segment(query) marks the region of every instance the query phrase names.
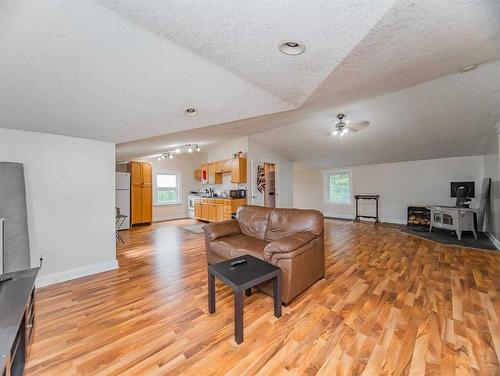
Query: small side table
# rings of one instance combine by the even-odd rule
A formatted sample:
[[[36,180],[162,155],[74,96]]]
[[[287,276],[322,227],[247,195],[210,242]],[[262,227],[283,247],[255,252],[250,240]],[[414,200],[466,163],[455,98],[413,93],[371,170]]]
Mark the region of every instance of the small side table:
[[[380,223],[379,216],[379,195],[354,195],[355,201],[356,215],[354,221],[355,222],[359,222],[361,217],[362,218],[366,218],[375,219],[375,224],[376,224]],[[376,216],[372,216],[362,215],[359,214],[358,204],[358,200],[375,200],[376,212]]]
[[[216,309],[215,300],[215,276],[234,290],[234,322],[235,340],[237,344],[243,343],[243,293],[249,297],[251,293],[251,288],[269,280],[273,280],[274,316],[280,318],[282,313],[281,308],[281,269],[275,266],[250,255],[246,255],[226,261],[208,266],[208,297],[209,313],[214,314]],[[248,261],[245,263],[232,267],[229,263],[243,258]]]

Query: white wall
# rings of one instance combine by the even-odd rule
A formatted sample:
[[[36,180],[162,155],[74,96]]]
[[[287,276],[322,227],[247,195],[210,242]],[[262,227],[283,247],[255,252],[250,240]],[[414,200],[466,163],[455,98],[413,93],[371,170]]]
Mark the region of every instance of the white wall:
[[[241,151],[245,153],[249,151],[249,142],[248,137],[239,137],[241,138],[236,138],[224,143],[214,146],[207,151],[207,159],[206,161],[210,162],[229,159],[233,158],[233,154],[237,153]]]
[[[194,153],[196,154],[183,154],[177,155],[172,159],[167,159],[159,161],[155,158],[146,160],[152,164],[153,174],[158,173],[172,171],[180,171],[182,183],[181,188],[181,204],[165,205],[153,205],[153,221],[161,221],[187,217],[188,213],[187,204],[187,196],[190,191],[199,191],[200,187],[200,181],[194,179],[194,171],[201,168],[201,163],[203,158],[202,154]]]
[[[476,181],[476,192],[480,192],[482,180],[484,176],[484,165],[483,156],[468,157],[450,158],[358,166],[351,167],[353,183],[353,194],[380,194],[380,216],[382,221],[396,223],[406,223],[406,211],[408,206],[415,205],[435,204],[454,205],[455,199],[450,197],[450,181]],[[324,170],[299,170],[294,172],[293,180],[294,194],[294,206],[300,208],[312,208],[320,210],[327,216],[346,218],[353,218],[355,214],[355,204],[342,206],[324,204]],[[373,213],[373,202],[363,202],[359,210],[368,214]],[[477,197],[470,206],[477,207],[478,203]]]
[[[234,158],[233,155],[239,152],[247,153],[249,144],[248,137],[239,137],[241,138],[236,138],[221,144],[216,145],[209,149],[205,155],[204,162],[212,162]],[[202,190],[212,188],[218,195],[224,191],[228,192],[233,189],[246,189],[248,184],[239,184],[231,182],[231,174],[222,174],[222,184],[209,184],[203,185]]]
[[[38,253],[44,253],[44,263],[37,280],[39,286],[79,277],[117,267],[115,248],[115,180],[114,176],[115,164],[115,144],[84,139],[31,132],[0,129],[0,161],[20,162],[24,164],[25,175],[31,258],[32,266],[38,266]]]
[[[496,154],[484,155],[484,171],[485,177],[491,177],[490,194],[490,200],[486,212],[486,229],[496,240],[499,244],[500,238],[500,156],[498,152]],[[499,136],[499,145],[500,143],[500,134]]]
[[[258,164],[265,162],[274,163],[278,164],[277,177],[277,185],[279,197],[278,196],[279,207],[293,207],[293,198],[294,194],[293,189],[293,162],[281,154],[270,149],[258,141],[249,136],[248,146],[249,145],[248,157],[249,161],[248,176],[248,185],[251,191],[250,195],[255,195],[258,202],[263,202],[262,194],[256,189],[256,171]]]

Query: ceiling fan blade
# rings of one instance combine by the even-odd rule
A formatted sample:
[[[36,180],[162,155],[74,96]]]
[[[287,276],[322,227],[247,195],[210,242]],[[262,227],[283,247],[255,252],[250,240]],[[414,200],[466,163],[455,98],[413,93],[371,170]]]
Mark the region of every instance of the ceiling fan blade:
[[[314,133],[318,135],[325,136],[333,135],[332,134],[335,128],[329,127],[325,128],[322,128],[314,129]]]
[[[368,121],[362,121],[364,122],[351,123],[347,124],[347,127],[352,130],[355,131],[361,130],[362,129],[368,126],[371,123]]]

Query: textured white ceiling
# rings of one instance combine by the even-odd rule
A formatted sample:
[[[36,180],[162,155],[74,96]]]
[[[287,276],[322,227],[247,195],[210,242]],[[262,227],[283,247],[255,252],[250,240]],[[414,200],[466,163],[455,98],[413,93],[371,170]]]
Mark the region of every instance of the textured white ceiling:
[[[251,1],[217,0],[120,0],[96,0],[131,21],[165,39],[190,50],[274,95],[297,106],[301,104],[312,92],[367,34],[390,7],[395,0],[317,0],[313,1],[297,0],[255,0]],[[305,44],[307,53],[292,57],[281,54],[278,50],[279,43],[291,39]]]
[[[298,162],[297,169],[306,168],[322,168],[425,159],[482,154],[496,151],[497,144],[490,141],[498,139],[495,127],[500,120],[500,60],[479,67],[467,73],[450,75],[404,89],[368,99],[330,108],[325,111],[312,113],[309,117],[291,124],[276,128],[251,136]],[[370,124],[367,128],[347,135],[341,140],[333,136],[320,136],[314,130],[334,123],[336,112],[345,112],[352,121],[370,120]]]
[[[208,144],[234,137],[266,132],[255,136],[294,159],[312,165],[363,163],[382,159],[399,160],[482,152],[487,147],[464,131],[456,129],[456,108],[471,116],[472,125],[487,133],[491,119],[486,117],[499,103],[489,80],[484,78],[469,82],[466,92],[476,94],[485,101],[477,103],[465,94],[458,96],[423,85],[416,86],[423,91],[414,98],[432,97],[441,107],[419,107],[418,113],[429,118],[432,132],[418,132],[419,151],[412,152],[412,128],[381,128],[393,142],[393,151],[334,147],[301,128],[308,121],[322,127],[330,125],[337,110],[343,109],[357,120],[372,120],[371,128],[356,135],[368,145],[384,135],[371,131],[381,122],[392,124],[388,119],[410,119],[417,111],[411,106],[401,106],[407,91],[392,92],[445,76],[448,89],[462,85],[465,75],[451,75],[464,65],[494,61],[500,58],[500,0],[427,0],[411,1],[325,0],[321,1],[165,0],[76,0],[69,2],[53,0],[27,1],[3,0],[0,6],[0,127],[47,132],[116,142],[118,158],[125,159],[154,154],[171,145],[193,142]],[[294,38],[306,44],[306,53],[294,57],[282,55],[277,48],[280,41]],[[485,64],[469,76],[499,73]],[[189,106],[199,107],[200,115],[186,118],[182,111]],[[297,134],[301,134],[300,147],[290,146],[297,142]],[[436,143],[436,134],[444,139]],[[377,118],[382,112],[387,118]]]
[[[292,109],[302,102],[361,40],[392,4],[394,0],[359,0],[354,2],[347,0],[303,2],[299,1],[163,1],[105,1],[77,0],[69,2],[53,0],[29,1],[5,0],[0,3],[0,47],[2,65],[0,69],[0,125],[6,127],[99,139],[117,143]],[[278,51],[278,43],[290,37],[306,44],[307,53],[296,57],[285,56]],[[196,118],[186,118],[182,112],[189,106],[196,106],[200,112]]]

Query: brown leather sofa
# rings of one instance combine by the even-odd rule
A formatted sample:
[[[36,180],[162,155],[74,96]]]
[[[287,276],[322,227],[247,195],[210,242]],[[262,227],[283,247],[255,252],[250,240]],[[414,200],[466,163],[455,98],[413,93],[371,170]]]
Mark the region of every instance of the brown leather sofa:
[[[314,210],[286,209],[273,209],[264,207],[244,205],[238,209],[235,220],[212,223],[204,226],[208,264],[213,264],[247,254],[252,255],[281,268],[282,272],[282,302],[286,304],[325,275],[323,216],[321,212]],[[270,282],[257,286],[261,290],[272,296],[272,287]]]

